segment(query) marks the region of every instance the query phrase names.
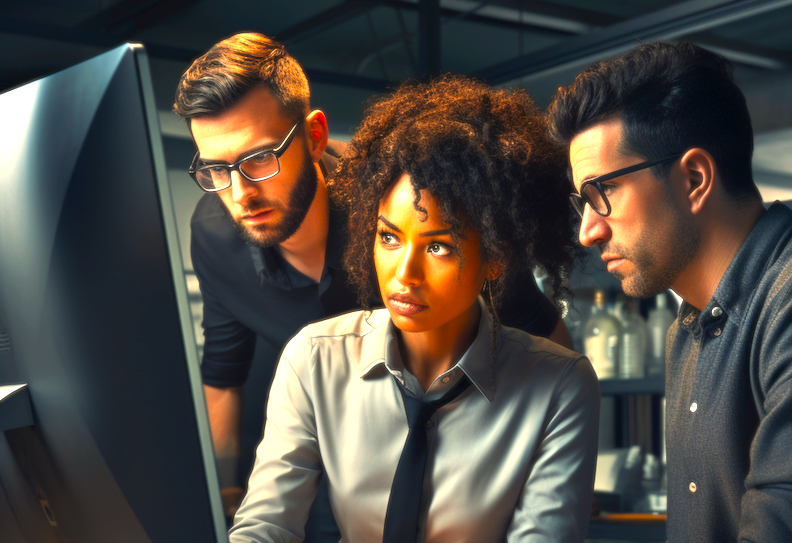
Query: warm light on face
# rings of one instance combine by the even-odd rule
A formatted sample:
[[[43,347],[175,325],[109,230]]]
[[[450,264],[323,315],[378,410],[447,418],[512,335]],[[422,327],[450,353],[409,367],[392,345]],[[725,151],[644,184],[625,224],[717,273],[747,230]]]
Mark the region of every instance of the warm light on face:
[[[289,146],[279,158],[280,170],[278,174],[263,181],[256,182],[246,179],[237,171],[231,172],[231,186],[216,193],[223,202],[245,238],[251,243],[266,247],[281,243],[294,234],[301,224],[315,196],[318,182],[316,170],[306,150],[303,132],[305,123],[300,123]],[[276,98],[266,88],[254,88],[230,108],[220,114],[192,119],[191,128],[201,159],[206,163],[217,162],[231,164],[256,152],[278,147],[295,124],[295,120],[285,116]]]
[[[421,192],[420,206],[426,210],[426,215],[415,209],[413,188],[406,173],[389,190],[380,202],[374,253],[374,261],[382,297],[396,326],[405,332],[424,332],[469,319],[472,311],[477,311],[475,304],[484,282],[486,266],[481,257],[479,234],[472,230],[466,230],[464,239],[459,239],[459,246],[455,248],[448,224],[443,221],[435,198],[425,190]],[[460,271],[460,256],[464,260]]]
[[[684,216],[674,201],[671,182],[655,178],[648,168],[604,182],[602,187],[613,209],[608,217],[599,216],[586,204],[581,221],[579,239],[582,245],[599,248],[608,271],[621,281],[624,292],[633,297],[648,297],[670,288],[697,250],[696,230]],[[570,162],[575,186],[578,190],[585,181],[644,162],[642,158],[621,153],[622,120],[615,118],[594,125],[572,139],[570,147]]]

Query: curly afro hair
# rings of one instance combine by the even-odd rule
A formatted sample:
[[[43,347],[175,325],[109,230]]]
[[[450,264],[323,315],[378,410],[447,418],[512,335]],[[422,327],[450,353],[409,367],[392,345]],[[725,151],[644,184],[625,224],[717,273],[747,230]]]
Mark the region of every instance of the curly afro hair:
[[[554,288],[556,301],[570,294],[562,282],[571,268],[575,239],[568,198],[571,186],[566,174],[566,160],[561,149],[547,138],[545,119],[528,95],[520,90],[496,90],[480,82],[460,76],[445,76],[428,83],[405,83],[390,96],[372,105],[342,158],[330,186],[333,201],[347,208],[351,238],[344,257],[351,284],[357,289],[363,304],[372,291],[373,255],[379,203],[386,191],[404,174],[408,174],[414,191],[416,210],[426,212],[418,206],[420,190],[426,189],[436,198],[441,209],[441,218],[450,226],[452,238],[457,242],[468,227],[480,233],[482,257],[499,265],[502,275],[490,286],[493,303],[497,306],[514,277],[523,277],[537,266],[547,272]]]

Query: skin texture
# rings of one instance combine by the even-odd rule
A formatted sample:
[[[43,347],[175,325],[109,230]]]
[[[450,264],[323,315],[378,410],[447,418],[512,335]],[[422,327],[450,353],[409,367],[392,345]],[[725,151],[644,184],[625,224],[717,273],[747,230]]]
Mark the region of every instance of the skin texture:
[[[672,287],[697,254],[701,240],[699,227],[690,211],[681,169],[674,163],[668,180],[657,179],[649,168],[614,179],[603,186],[613,209],[609,217],[602,217],[586,206],[580,229],[579,238],[582,245],[599,248],[610,272],[621,281],[624,292],[633,297],[649,297]],[[577,191],[585,180],[642,162],[643,158],[624,154],[620,149],[622,122],[616,117],[592,126],[572,139],[570,147],[570,160],[574,185]]]
[[[426,215],[415,208],[415,192],[406,173],[393,185],[380,202],[377,234],[374,243],[374,259],[381,295],[399,332],[402,360],[426,391],[435,378],[455,364],[476,337],[481,311],[476,301],[487,276],[495,277],[497,270],[481,259],[480,238],[475,230],[467,229],[457,248],[448,230],[450,226],[442,220],[436,199],[426,190],[421,191],[419,205],[426,210]],[[460,256],[464,260],[460,270]]]

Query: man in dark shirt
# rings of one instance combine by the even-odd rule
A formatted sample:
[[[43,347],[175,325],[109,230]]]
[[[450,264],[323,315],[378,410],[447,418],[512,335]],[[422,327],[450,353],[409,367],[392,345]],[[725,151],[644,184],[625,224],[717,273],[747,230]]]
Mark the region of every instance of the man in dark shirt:
[[[328,126],[323,112],[309,109],[309,86],[301,68],[281,45],[260,34],[240,34],[223,41],[193,63],[179,82],[174,111],[187,120],[198,150],[189,171],[199,186],[208,192],[198,203],[192,219],[192,259],[203,297],[205,339],[202,372],[210,422],[227,513],[232,514],[242,495],[241,485],[236,482],[237,460],[247,452],[241,437],[245,387],[255,347],[267,369],[262,380],[251,385],[266,390],[282,346],[307,323],[358,308],[355,294],[348,288],[340,260],[347,235],[345,217],[330,204],[326,183],[344,146],[328,140]],[[519,288],[501,319],[569,346],[568,335],[553,306],[538,290],[528,270]],[[306,540],[339,540],[338,532],[330,528],[332,517],[321,491],[307,528]],[[261,403],[254,409],[264,412]],[[253,441],[260,439],[260,428]]]
[[[560,90],[550,107],[552,135],[568,147],[575,193],[571,199],[581,218],[579,238],[583,245],[599,247],[608,270],[620,280],[626,294],[646,298],[672,287],[683,299],[678,318],[668,333],[666,391],[667,399],[668,537],[670,542],[792,541],[792,281],[792,211],[777,202],[766,212],[751,176],[753,135],[745,99],[733,81],[730,62],[689,43],[642,45],[624,56],[590,67],[569,86]]]

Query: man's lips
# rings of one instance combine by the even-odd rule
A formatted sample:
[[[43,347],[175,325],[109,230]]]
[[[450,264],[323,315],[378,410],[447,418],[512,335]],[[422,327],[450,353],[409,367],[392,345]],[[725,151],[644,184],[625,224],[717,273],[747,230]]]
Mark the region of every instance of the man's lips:
[[[623,264],[626,260],[623,256],[617,255],[603,254],[601,257],[606,264],[607,271],[612,273],[616,269]]]
[[[429,307],[422,303],[416,298],[402,294],[395,294],[388,297],[388,304],[391,309],[398,314],[405,316],[414,315],[428,308]]]
[[[240,220],[248,224],[257,224],[266,220],[271,216],[273,209],[267,209],[245,214],[246,215],[241,216]]]

